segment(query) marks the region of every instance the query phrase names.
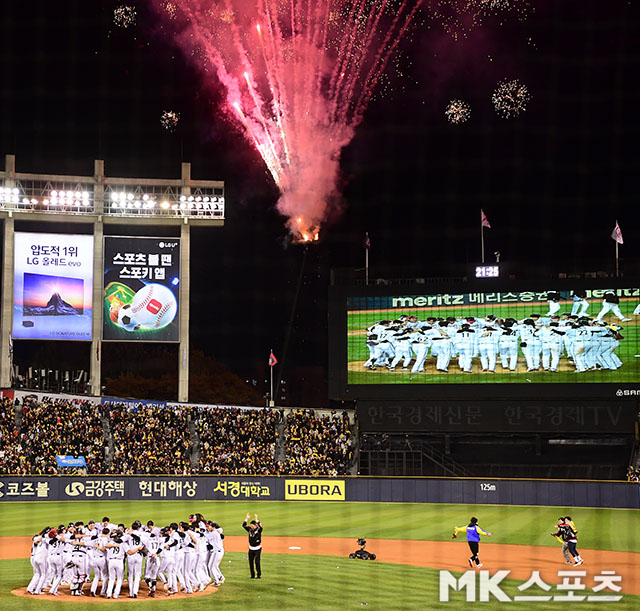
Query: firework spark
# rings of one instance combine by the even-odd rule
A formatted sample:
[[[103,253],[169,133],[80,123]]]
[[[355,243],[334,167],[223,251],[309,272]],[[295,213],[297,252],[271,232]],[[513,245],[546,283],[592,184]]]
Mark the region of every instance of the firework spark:
[[[168,131],[174,131],[180,119],[180,114],[170,110],[165,110],[162,114],[160,120],[162,126]]]
[[[520,113],[525,111],[531,96],[526,86],[516,79],[512,80],[504,80],[499,83],[492,96],[492,102],[497,113],[505,119],[518,116]]]
[[[123,28],[127,28],[136,24],[136,11],[134,7],[126,5],[118,6],[114,11],[114,21],[115,25]]]
[[[445,111],[445,115],[450,123],[455,124],[465,123],[469,118],[471,113],[471,109],[469,104],[461,100],[455,99],[449,103]]]

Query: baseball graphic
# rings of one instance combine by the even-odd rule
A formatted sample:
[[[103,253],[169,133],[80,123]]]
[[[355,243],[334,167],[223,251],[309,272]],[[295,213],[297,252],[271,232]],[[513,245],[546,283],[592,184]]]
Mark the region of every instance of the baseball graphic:
[[[151,329],[158,329],[163,328],[170,324],[175,318],[177,311],[177,302],[175,296],[169,288],[160,284],[152,283],[145,286],[136,293],[131,304],[131,312],[135,320],[139,323],[142,328]]]

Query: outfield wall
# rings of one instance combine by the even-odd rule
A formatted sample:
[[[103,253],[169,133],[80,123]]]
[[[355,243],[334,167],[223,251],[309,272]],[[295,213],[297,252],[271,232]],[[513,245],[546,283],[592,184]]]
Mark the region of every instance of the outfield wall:
[[[129,501],[150,500],[286,500],[372,502],[385,502],[529,505],[575,507],[640,508],[640,483],[594,481],[418,478],[387,478],[365,477],[335,478],[271,477],[250,476],[238,477],[197,476],[185,477],[150,476],[47,476],[37,477],[1,476],[0,481],[0,501],[125,500]]]

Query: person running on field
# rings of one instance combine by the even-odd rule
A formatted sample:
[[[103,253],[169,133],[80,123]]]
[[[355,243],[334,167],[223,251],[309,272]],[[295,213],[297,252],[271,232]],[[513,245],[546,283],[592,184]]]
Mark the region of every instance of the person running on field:
[[[478,554],[479,548],[480,535],[492,536],[492,532],[487,532],[478,526],[478,519],[475,517],[471,517],[470,522],[466,527],[455,527],[452,537],[453,539],[457,538],[457,533],[466,532],[467,536],[467,541],[472,554],[472,555],[469,559],[469,564],[473,569],[474,563],[480,569],[483,565],[480,563]]]
[[[567,564],[574,565],[572,557],[569,551],[568,543],[563,540],[561,533],[562,530],[565,526],[565,517],[558,517],[557,533],[551,533],[562,545],[562,553],[564,557]]]

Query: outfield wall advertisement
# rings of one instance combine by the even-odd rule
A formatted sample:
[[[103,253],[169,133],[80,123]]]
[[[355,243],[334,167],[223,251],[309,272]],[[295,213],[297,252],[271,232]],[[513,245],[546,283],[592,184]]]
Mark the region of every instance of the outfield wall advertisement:
[[[603,507],[640,508],[640,484],[624,482],[426,478],[378,478],[372,477],[330,478],[285,478],[250,476],[230,477],[202,476],[180,477],[154,476],[62,476],[22,477],[2,476],[0,480],[0,501],[124,500],[129,501],[154,500],[255,500],[383,502],[531,505],[571,507]]]
[[[106,236],[104,240],[104,293],[103,340],[122,341],[135,340],[149,342],[179,342],[179,324],[180,240],[176,238],[158,238]]]
[[[90,341],[92,337],[93,235],[16,232],[14,246],[14,291],[12,337],[18,339],[59,340],[81,340]]]

